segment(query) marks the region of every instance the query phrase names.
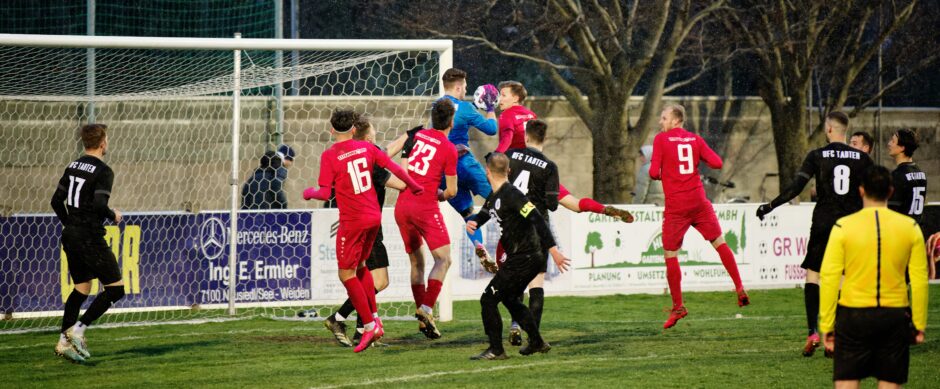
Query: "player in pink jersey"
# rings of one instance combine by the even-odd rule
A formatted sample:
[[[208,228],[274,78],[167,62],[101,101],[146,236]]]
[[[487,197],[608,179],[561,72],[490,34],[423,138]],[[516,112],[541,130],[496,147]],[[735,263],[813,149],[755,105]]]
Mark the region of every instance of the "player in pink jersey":
[[[377,314],[374,283],[371,275],[364,263],[369,256],[375,238],[381,226],[381,213],[371,178],[373,164],[385,168],[406,183],[412,193],[420,195],[424,190],[401,167],[392,162],[388,156],[369,142],[354,140],[351,129],[358,116],[355,112],[347,110],[335,110],[331,116],[331,132],[337,141],[321,155],[319,182],[320,189],[308,188],[302,193],[305,200],[315,199],[325,201],[330,198],[331,190],[335,187],[336,197],[339,209],[339,227],[337,232],[336,251],[338,263],[338,274],[346,289],[347,293],[364,325],[365,331],[358,346],[353,350],[358,353],[385,334]]]
[[[509,149],[523,149],[526,147],[525,140],[525,126],[528,121],[538,118],[535,114],[523,105],[521,105],[527,96],[527,92],[523,85],[517,81],[504,81],[499,83],[498,87],[500,91],[499,106],[501,111],[498,122],[498,131],[499,143],[495,151],[500,153],[504,153]]]
[[[525,140],[525,133],[526,123],[531,120],[537,119],[536,115],[521,104],[527,96],[527,92],[523,84],[517,81],[504,81],[499,84],[500,95],[499,106],[501,113],[499,119],[499,144],[495,151],[504,153],[509,149],[523,149],[527,147]],[[606,206],[591,198],[578,198],[572,195],[563,185],[559,184],[559,204],[574,212],[580,213],[586,211],[611,216],[627,223],[633,222],[634,218],[628,211],[611,206]]]
[[[457,191],[457,149],[448,139],[448,134],[453,126],[455,106],[449,99],[440,99],[431,109],[432,129],[424,129],[415,133],[413,146],[407,160],[408,175],[424,188],[424,193],[417,195],[405,192],[400,195],[395,206],[395,218],[402,236],[403,243],[411,261],[411,285],[417,308],[415,316],[421,324],[419,328],[430,339],[439,339],[441,335],[433,320],[433,310],[451,261],[449,236],[438,203],[454,197]],[[434,265],[430,272],[425,289],[424,276],[424,256],[421,250],[424,239],[434,259]],[[445,189],[438,193],[441,181],[445,180]]]
[[[669,328],[688,314],[682,300],[681,287],[681,272],[677,257],[685,234],[690,226],[695,227],[706,240],[710,241],[719,254],[722,263],[735,285],[739,306],[749,305],[749,299],[742,285],[733,253],[725,242],[713,206],[706,197],[698,171],[699,160],[704,160],[709,167],[720,170],[723,161],[705,142],[701,137],[682,128],[685,112],[682,105],[667,105],[662,112],[660,122],[662,132],[655,137],[651,164],[649,172],[651,179],[662,180],[665,196],[665,209],[663,223],[662,238],[668,282],[673,304],[670,315],[663,328]]]

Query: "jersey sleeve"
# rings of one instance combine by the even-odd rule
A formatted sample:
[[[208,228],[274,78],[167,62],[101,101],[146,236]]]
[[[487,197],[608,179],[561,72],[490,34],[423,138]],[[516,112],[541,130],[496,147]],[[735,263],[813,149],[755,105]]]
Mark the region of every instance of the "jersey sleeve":
[[[915,222],[909,233],[912,244],[911,251],[911,256],[908,268],[908,275],[910,280],[912,321],[917,330],[924,331],[927,323],[928,295],[928,268],[927,263],[926,248],[924,244],[924,238],[920,228]]]
[[[64,174],[60,179],[60,180],[54,193],[51,200],[51,206],[61,223],[66,224],[69,215],[64,202],[65,202],[67,195],[67,189],[68,181]]]
[[[801,167],[792,183],[787,187],[774,199],[770,203],[773,208],[778,207],[799,195],[818,170],[818,163],[815,151],[811,151],[805,158]]]
[[[113,171],[109,168],[105,168],[97,178],[94,193],[93,208],[98,215],[113,221],[116,216],[113,210],[108,205],[109,200],[113,183],[114,176]]]
[[[895,169],[892,173],[892,181],[894,190],[887,203],[889,208],[890,209],[906,215],[909,209],[904,209],[905,203],[909,203],[907,197],[912,191],[912,189],[904,176],[904,172],[900,169]]]
[[[495,199],[496,195],[495,190],[485,201],[480,211],[473,215],[470,219],[477,223],[478,228],[481,228],[490,218],[490,211],[491,213],[493,199]]]
[[[513,136],[513,122],[505,112],[499,116],[499,142],[495,152],[505,153],[511,144]]]
[[[551,211],[556,211],[558,207],[558,197],[560,189],[559,176],[557,167],[554,163],[550,162],[547,167],[546,171],[545,184],[544,193],[545,191],[545,204],[547,209]]]
[[[497,132],[497,121],[494,119],[488,119],[481,114],[475,109],[468,104],[458,103],[457,114],[463,116],[468,124],[489,136],[494,136]]]
[[[457,176],[457,165],[458,157],[456,148],[452,145],[449,146],[444,162],[444,176]]]
[[[699,146],[700,156],[703,161],[707,164],[707,166],[713,169],[721,169],[723,165],[723,162],[720,156],[709,147],[702,137],[697,137],[697,141]],[[655,152],[655,146],[654,149]]]
[[[820,272],[820,302],[819,325],[820,331],[825,334],[833,331],[837,301],[838,301],[841,279],[845,266],[844,233],[839,223],[836,223],[832,229],[825,251]]]
[[[318,181],[318,186],[322,188],[333,188],[334,175],[332,162],[333,153],[331,150],[326,150],[321,154],[320,169]]]
[[[663,148],[662,136],[658,135],[654,139],[653,151],[649,171],[649,176],[654,180],[660,180],[662,177],[661,168],[662,170]]]

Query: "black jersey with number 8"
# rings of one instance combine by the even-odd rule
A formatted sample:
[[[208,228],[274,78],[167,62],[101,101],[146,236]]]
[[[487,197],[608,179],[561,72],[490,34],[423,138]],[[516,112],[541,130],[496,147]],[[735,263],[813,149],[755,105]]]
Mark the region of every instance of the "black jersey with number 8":
[[[867,168],[873,164],[869,155],[846,144],[834,142],[824,147],[811,151],[806,157],[798,174],[808,179],[815,178],[817,195],[818,200],[813,213],[813,222],[833,223],[840,218],[855,212],[862,208],[861,196],[859,190],[862,180],[862,175]]]

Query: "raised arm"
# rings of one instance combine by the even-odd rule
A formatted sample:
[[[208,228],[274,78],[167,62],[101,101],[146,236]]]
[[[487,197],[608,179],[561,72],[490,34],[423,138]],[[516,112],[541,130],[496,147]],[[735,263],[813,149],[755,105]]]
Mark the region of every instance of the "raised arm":
[[[331,154],[328,150],[321,154],[320,167],[320,171],[318,181],[319,189],[317,189],[310,187],[304,190],[303,197],[306,200],[316,199],[322,201],[328,201],[331,196],[331,192],[333,184],[334,176],[332,165],[328,159]]]
[[[390,171],[395,176],[402,180],[415,195],[423,193],[423,188],[412,178],[408,175],[406,170],[392,161],[387,154],[378,150],[374,154],[374,160],[377,165]]]
[[[497,133],[497,120],[494,112],[487,112],[486,118],[468,104],[458,104],[456,114],[458,117],[462,116],[467,122],[467,124],[477,129],[487,135],[492,136]]]

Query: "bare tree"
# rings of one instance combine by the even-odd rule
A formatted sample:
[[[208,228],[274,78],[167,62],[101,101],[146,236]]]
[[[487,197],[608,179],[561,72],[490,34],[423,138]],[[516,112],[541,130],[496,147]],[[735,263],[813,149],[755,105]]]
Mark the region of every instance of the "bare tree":
[[[600,0],[527,0],[505,1],[468,0],[444,5],[416,1],[396,13],[393,6],[385,9],[384,19],[420,33],[460,40],[471,45],[482,45],[504,56],[521,59],[537,64],[566,99],[589,129],[593,138],[593,196],[604,202],[627,202],[634,183],[634,156],[652,129],[657,126],[663,95],[692,82],[715,67],[719,61],[707,56],[697,56],[698,60],[683,62],[695,67],[678,72],[673,66],[682,54],[682,48],[701,22],[723,6],[725,0],[702,2],[691,0],[636,1]],[[644,103],[638,112],[632,112],[628,102],[631,95],[644,89]]]
[[[759,68],[758,85],[760,95],[769,108],[779,169],[779,184],[784,187],[792,182],[809,147],[823,143],[823,117],[833,110],[840,110],[855,95],[853,116],[905,81],[910,76],[937,61],[940,48],[935,44],[922,46],[908,67],[890,76],[887,82],[876,88],[858,88],[867,80],[863,75],[872,65],[880,49],[903,29],[923,29],[926,25],[911,24],[912,17],[919,4],[917,0],[893,0],[871,1],[832,0],[824,2],[813,0],[732,0],[728,6],[717,13],[739,46],[746,50]],[[819,104],[817,125],[809,129],[808,119],[812,112],[812,92]],[[903,45],[891,49],[905,50]],[[924,44],[911,41],[907,44]]]

